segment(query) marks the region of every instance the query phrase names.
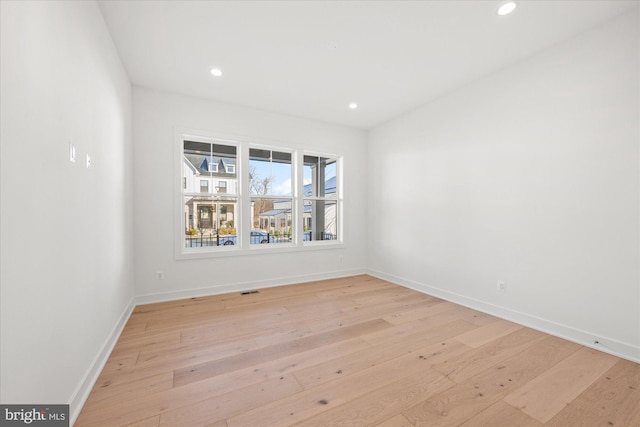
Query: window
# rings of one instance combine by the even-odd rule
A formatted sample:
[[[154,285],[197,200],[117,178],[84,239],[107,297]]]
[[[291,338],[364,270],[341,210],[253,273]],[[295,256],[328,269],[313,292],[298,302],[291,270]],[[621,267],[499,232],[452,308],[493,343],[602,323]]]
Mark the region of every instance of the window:
[[[303,170],[304,182],[304,211],[303,215],[304,231],[304,241],[329,240],[338,240],[340,209],[338,193],[338,171],[337,158],[308,155],[304,155],[304,166]]]
[[[184,248],[200,248],[204,247],[237,244],[237,233],[236,224],[238,208],[238,195],[234,193],[213,193],[210,184],[218,174],[218,168],[212,166],[224,161],[235,162],[237,158],[237,147],[233,145],[221,144],[214,142],[204,142],[184,140],[182,153],[183,171],[183,180],[187,182],[191,179],[198,179],[200,184],[200,191],[196,193],[189,191],[188,185],[183,189],[182,196],[184,227]],[[230,186],[235,190],[238,186]],[[237,179],[234,174],[233,179]]]
[[[178,139],[181,170],[180,181],[176,188],[180,201],[176,208],[180,225],[176,232],[176,257],[183,257],[253,253],[280,249],[286,251],[326,247],[342,243],[341,225],[342,203],[340,183],[341,159],[334,155],[319,155],[260,145],[256,142],[237,142],[206,137],[180,135]]]
[[[292,154],[287,152],[274,151],[266,149],[250,148],[249,153],[249,191],[251,195],[251,213],[252,229],[260,231],[268,236],[267,243],[288,243],[294,241],[294,232],[291,219],[295,208],[292,193]],[[249,243],[254,244],[263,243],[262,239],[252,239]]]

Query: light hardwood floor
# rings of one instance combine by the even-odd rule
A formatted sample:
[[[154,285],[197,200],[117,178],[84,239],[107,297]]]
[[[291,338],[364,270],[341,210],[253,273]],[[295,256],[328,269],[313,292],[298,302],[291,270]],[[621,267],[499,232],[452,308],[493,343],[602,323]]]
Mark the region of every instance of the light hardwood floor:
[[[367,276],[354,277],[264,289],[254,295],[226,294],[136,307],[80,415],[75,426],[251,426],[477,426],[506,427],[640,426],[640,365],[500,319]]]

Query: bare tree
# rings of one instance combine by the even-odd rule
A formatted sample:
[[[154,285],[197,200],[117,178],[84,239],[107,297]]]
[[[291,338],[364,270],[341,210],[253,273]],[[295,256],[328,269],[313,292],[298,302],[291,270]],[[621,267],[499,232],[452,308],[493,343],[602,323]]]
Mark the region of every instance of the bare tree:
[[[250,193],[254,196],[262,196],[268,194],[271,183],[271,177],[262,178],[257,174],[255,166],[251,166],[249,170],[249,181]],[[254,212],[252,220],[253,226],[257,228],[259,225],[259,217],[261,213],[273,209],[273,200],[257,197],[253,199],[254,205]]]

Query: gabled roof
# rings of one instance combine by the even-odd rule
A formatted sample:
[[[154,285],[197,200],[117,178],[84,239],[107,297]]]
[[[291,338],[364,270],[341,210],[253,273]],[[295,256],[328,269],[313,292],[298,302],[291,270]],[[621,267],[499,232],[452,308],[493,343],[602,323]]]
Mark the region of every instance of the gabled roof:
[[[188,163],[192,167],[196,170],[198,175],[235,175],[236,172],[228,173],[226,171],[229,165],[235,166],[235,159],[218,157],[219,156],[211,156],[200,154],[184,153],[184,158]],[[218,169],[215,173],[208,170],[208,165],[213,162],[218,165]]]
[[[325,181],[325,195],[334,194],[336,193],[336,178],[335,176]],[[308,184],[304,186],[303,191],[305,197],[311,196],[312,194],[312,184]]]
[[[184,157],[185,163],[189,169],[190,169],[196,174],[198,173],[198,169],[185,155]]]

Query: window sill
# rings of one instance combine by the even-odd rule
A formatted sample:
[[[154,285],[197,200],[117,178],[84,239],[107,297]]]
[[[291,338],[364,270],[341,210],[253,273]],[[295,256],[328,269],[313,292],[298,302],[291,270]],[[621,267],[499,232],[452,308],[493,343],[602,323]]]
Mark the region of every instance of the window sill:
[[[300,253],[309,251],[326,250],[344,249],[346,245],[342,242],[317,241],[313,242],[306,242],[302,245],[286,244],[280,244],[279,248],[266,245],[252,245],[248,248],[238,247],[240,246],[215,248],[207,251],[184,251],[181,249],[175,256],[176,260],[200,259],[226,257],[248,256],[257,255],[293,253]]]

